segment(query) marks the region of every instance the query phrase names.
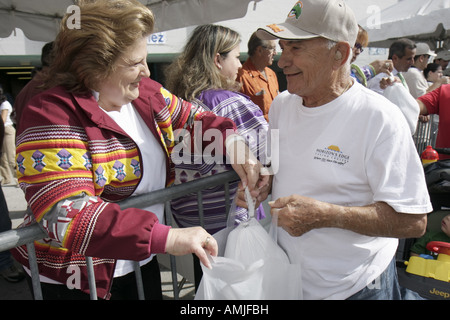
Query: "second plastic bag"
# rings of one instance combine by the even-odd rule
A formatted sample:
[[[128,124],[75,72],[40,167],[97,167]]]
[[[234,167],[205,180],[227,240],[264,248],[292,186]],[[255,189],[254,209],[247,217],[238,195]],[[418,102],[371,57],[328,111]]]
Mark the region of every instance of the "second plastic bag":
[[[415,133],[420,112],[419,105],[413,97],[405,87],[399,83],[394,83],[393,85],[389,86],[384,90],[383,94],[386,98],[399,107],[405,118],[406,119],[412,135]]]

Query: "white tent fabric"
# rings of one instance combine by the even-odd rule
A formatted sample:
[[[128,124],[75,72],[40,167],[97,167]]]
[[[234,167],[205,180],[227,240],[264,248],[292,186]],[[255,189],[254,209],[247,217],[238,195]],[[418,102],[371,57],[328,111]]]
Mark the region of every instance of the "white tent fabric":
[[[430,46],[435,50],[437,45],[445,48],[449,48],[450,30],[450,0],[403,0],[383,10],[379,14],[379,22],[376,17],[369,17],[359,23],[367,30],[371,47],[388,47],[393,40],[403,37],[406,37],[417,42],[428,42]]]
[[[76,4],[76,0],[0,0],[0,38],[8,37],[16,28],[20,28],[24,33],[28,39],[39,41],[53,41],[58,31],[61,18],[66,12],[75,13],[74,11],[68,11],[69,6]],[[156,23],[155,32],[160,32],[189,26],[216,22],[231,19],[240,18],[246,15],[249,4],[252,0],[139,0],[144,4],[153,10],[156,18]],[[262,0],[253,0],[255,3]]]

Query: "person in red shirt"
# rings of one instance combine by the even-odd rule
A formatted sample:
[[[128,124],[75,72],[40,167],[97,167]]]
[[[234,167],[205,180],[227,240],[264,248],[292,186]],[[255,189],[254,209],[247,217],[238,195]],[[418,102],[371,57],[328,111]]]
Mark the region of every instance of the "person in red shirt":
[[[268,113],[272,102],[279,92],[279,86],[276,74],[269,66],[272,65],[276,52],[277,41],[273,40],[260,40],[254,32],[248,41],[248,51],[249,57],[238,72],[237,80],[242,84],[241,92],[249,96],[252,101],[260,107],[263,112],[266,121],[268,121]]]
[[[449,106],[450,102],[450,84],[443,84],[438,88],[422,96],[417,99],[420,107],[420,114],[425,115],[431,114],[435,114],[439,115],[438,131],[435,146],[437,148],[450,148],[450,110]],[[439,159],[450,159],[450,155],[439,154]]]

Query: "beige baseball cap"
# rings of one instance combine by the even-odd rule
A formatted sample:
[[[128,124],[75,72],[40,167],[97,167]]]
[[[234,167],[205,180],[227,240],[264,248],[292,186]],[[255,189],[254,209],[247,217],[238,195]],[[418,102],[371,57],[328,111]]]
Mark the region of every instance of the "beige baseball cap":
[[[425,55],[436,56],[435,52],[431,50],[427,43],[416,43],[416,56]]]
[[[297,1],[289,13],[284,23],[272,24],[257,30],[257,34],[261,39],[266,40],[282,39],[285,40],[297,40],[321,37],[338,42],[348,42],[352,48],[356,41],[358,30],[358,25],[353,12],[346,4],[343,0],[304,0]]]
[[[434,58],[437,59],[441,59],[446,61],[450,61],[450,51],[448,50],[445,50],[438,52],[436,57]]]

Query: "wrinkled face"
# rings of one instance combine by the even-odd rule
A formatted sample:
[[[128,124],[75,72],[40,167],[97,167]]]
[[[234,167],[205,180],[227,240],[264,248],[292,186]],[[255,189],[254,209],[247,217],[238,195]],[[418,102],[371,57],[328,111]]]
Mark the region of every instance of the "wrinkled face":
[[[242,66],[240,60],[240,49],[239,45],[238,45],[226,55],[219,55],[218,60],[219,65],[220,64],[221,68],[220,70],[221,74],[232,80],[236,80],[238,72],[238,71]]]
[[[270,40],[266,46],[262,46],[263,51],[262,52],[262,56],[264,59],[266,65],[268,66],[272,65],[274,58],[277,52],[277,41],[275,40]]]
[[[151,76],[146,62],[147,56],[147,41],[146,37],[141,38],[135,44],[131,46],[119,57],[115,63],[115,70],[108,78],[97,85],[99,94],[99,105],[107,111],[120,110],[121,106],[135,100],[139,95],[139,84],[142,78]]]
[[[287,80],[287,89],[292,94],[296,94],[302,97],[313,95],[330,82],[331,66],[333,59],[330,55],[330,51],[327,47],[327,40],[320,38],[313,38],[313,39],[293,41],[281,40],[279,42],[282,51],[280,59],[278,62],[279,67],[283,70]]]

